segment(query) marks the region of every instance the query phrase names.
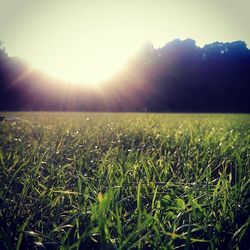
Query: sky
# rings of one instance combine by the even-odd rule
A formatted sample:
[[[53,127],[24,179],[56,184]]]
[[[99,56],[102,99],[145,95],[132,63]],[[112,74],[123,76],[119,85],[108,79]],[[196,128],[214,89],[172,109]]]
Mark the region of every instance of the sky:
[[[250,17],[249,13],[250,7],[250,0],[136,0],[98,0],[0,0],[0,39],[4,44],[9,55],[21,57],[36,67],[56,77],[74,82],[96,82],[107,78],[123,67],[130,56],[144,43],[149,41],[153,43],[154,47],[161,47],[171,40],[178,38],[182,39],[193,38],[199,46],[216,41],[228,42],[238,40],[244,40],[250,48]]]

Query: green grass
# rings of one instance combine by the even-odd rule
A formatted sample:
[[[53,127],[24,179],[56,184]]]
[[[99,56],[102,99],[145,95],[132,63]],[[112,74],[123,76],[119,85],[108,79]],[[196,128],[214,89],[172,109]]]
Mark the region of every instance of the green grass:
[[[1,122],[0,128],[0,249],[179,249],[244,249],[249,246],[247,241],[250,234],[250,170],[249,166],[250,156],[250,115],[182,114],[139,114],[135,113],[121,114],[97,113],[15,113],[21,120]]]

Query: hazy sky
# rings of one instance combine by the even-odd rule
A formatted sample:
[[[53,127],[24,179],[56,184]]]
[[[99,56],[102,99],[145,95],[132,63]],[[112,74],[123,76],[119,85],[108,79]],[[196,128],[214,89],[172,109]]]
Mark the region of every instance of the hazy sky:
[[[58,77],[78,81],[82,80],[93,81],[102,79],[118,69],[135,50],[145,41],[151,41],[155,47],[163,46],[167,42],[176,38],[184,39],[189,37],[195,39],[200,46],[215,41],[224,41],[245,40],[250,47],[250,0],[158,0],[131,0],[122,1],[116,0],[108,1],[102,0],[98,1],[94,0],[0,0],[0,40],[3,41],[9,54],[20,56],[40,68]]]

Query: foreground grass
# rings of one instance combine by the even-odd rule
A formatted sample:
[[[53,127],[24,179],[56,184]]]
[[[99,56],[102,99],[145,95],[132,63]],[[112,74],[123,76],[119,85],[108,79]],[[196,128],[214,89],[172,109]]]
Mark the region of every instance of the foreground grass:
[[[3,121],[0,125],[0,249],[171,249],[175,248],[192,249],[203,249],[248,248],[248,243],[250,218],[249,214],[250,204],[250,170],[249,166],[250,152],[250,115],[213,115],[117,114],[71,113],[16,113],[20,120]]]

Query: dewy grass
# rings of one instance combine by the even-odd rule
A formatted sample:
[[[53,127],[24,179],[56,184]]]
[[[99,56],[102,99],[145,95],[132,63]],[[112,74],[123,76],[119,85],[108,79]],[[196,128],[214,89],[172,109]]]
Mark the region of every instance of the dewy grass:
[[[250,154],[250,115],[182,114],[151,114],[67,113],[15,113],[21,119],[13,121],[4,121],[0,123],[0,245],[1,249],[176,249],[222,249],[229,248],[243,249],[249,246],[247,241],[250,234],[250,170],[249,166]]]

